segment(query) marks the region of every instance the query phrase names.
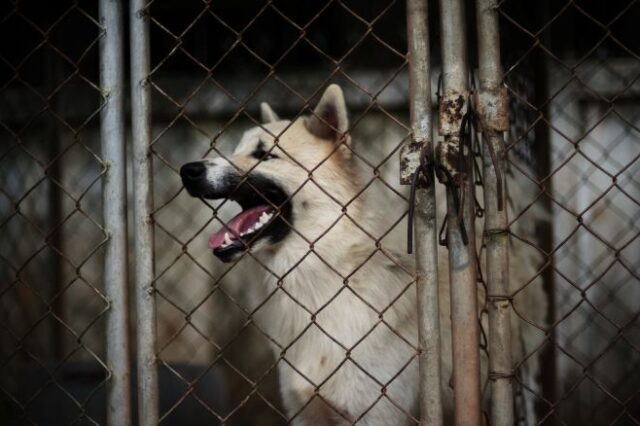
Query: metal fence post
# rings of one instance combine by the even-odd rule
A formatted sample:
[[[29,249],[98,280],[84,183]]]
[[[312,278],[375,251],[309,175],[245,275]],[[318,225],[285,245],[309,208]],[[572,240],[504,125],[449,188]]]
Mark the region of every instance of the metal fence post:
[[[153,255],[153,225],[151,216],[152,204],[152,180],[150,147],[151,139],[151,122],[150,89],[147,83],[147,77],[150,71],[149,30],[148,17],[144,9],[146,0],[132,0],[130,4],[131,52],[131,80],[133,155],[135,253],[136,262],[135,277],[136,288],[135,292],[137,319],[137,358],[139,421],[141,426],[158,424],[159,415],[158,398],[158,376],[156,358],[156,313],[153,282],[154,278]]]
[[[439,130],[444,139],[436,149],[440,171],[447,171],[447,218],[451,303],[453,370],[455,425],[479,426],[481,422],[479,335],[477,307],[476,259],[474,229],[475,210],[474,201],[473,168],[470,164],[472,153],[469,148],[460,147],[461,131],[468,105],[468,70],[464,2],[460,0],[440,0],[441,46],[443,62],[443,93],[439,107]],[[463,161],[459,160],[462,154]]]
[[[440,364],[440,338],[437,257],[437,233],[434,172],[432,168],[420,170],[421,155],[424,151],[431,158],[433,153],[432,136],[431,75],[428,28],[428,7],[427,0],[407,0],[407,22],[409,57],[410,104],[412,140],[404,149],[401,156],[401,183],[410,183],[413,173],[424,173],[427,184],[420,183],[415,189],[416,193],[414,214],[416,250],[415,256],[416,266],[416,285],[418,309],[418,322],[420,351],[419,360],[420,424],[434,426],[442,425],[441,377]]]
[[[511,342],[510,305],[508,278],[508,228],[504,174],[504,137],[503,132],[508,130],[508,108],[506,88],[502,87],[502,70],[500,56],[500,40],[498,28],[497,0],[477,0],[476,6],[478,35],[479,79],[479,91],[476,99],[476,103],[483,130],[483,166],[484,188],[486,259],[486,273],[489,307],[489,377],[491,381],[491,408],[490,412],[491,424],[495,426],[510,426],[514,424]]]
[[[100,81],[105,103],[101,112],[101,133],[102,155],[105,166],[103,181],[104,224],[108,237],[105,246],[105,268],[104,273],[105,289],[109,304],[106,316],[106,353],[110,376],[107,386],[107,424],[112,425],[129,425],[131,421],[130,366],[128,326],[127,268],[126,189],[125,136],[123,81],[123,38],[122,5],[120,1],[110,0],[100,0],[99,5],[100,22],[104,30],[100,43]]]

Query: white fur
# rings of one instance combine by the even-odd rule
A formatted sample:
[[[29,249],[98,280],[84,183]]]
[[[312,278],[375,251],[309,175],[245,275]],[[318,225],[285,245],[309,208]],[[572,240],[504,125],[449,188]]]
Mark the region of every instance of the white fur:
[[[214,188],[223,180],[224,176],[233,171],[233,167],[229,161],[221,157],[217,158],[204,160],[207,166],[206,173],[206,179],[208,183]]]
[[[348,129],[347,113],[341,91],[333,86],[324,94],[316,113],[332,108],[338,132],[327,141],[328,133],[315,118],[300,119],[294,122],[280,121],[270,108],[262,107],[268,123],[247,131],[229,160],[207,160],[207,177],[214,186],[232,169],[253,170],[267,176],[292,194],[294,230],[282,241],[274,245],[262,240],[251,249],[255,257],[269,270],[255,291],[267,295],[264,304],[254,315],[254,323],[274,340],[272,347],[277,359],[281,391],[287,413],[297,425],[333,425],[357,423],[367,425],[399,425],[412,423],[407,413],[416,416],[417,380],[417,335],[415,289],[413,285],[412,261],[385,246],[378,250],[375,241],[362,231],[380,228],[376,218],[365,209],[364,195],[356,196],[363,187],[358,181],[343,132]],[[442,358],[442,383],[446,407],[452,406],[452,393],[448,385],[451,375],[451,359],[448,279],[445,253],[440,253],[440,305],[443,349]],[[278,159],[259,163],[249,155],[260,142],[277,155]],[[533,267],[528,266],[516,270],[530,273]],[[518,343],[522,340],[516,335],[513,340]]]

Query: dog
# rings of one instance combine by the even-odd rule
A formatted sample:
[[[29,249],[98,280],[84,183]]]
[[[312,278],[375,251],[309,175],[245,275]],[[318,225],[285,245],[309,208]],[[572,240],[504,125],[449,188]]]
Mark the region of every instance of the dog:
[[[190,195],[206,199],[228,199],[238,203],[243,210],[209,237],[208,246],[217,258],[226,263],[238,262],[243,256],[251,256],[264,269],[262,283],[254,283],[265,291],[265,300],[252,317],[253,322],[270,340],[277,362],[281,394],[288,417],[295,425],[337,425],[359,423],[367,425],[399,425],[416,423],[418,385],[417,314],[412,260],[381,243],[372,233],[385,206],[378,204],[374,213],[366,198],[366,184],[361,180],[351,146],[348,115],[343,92],[338,85],[329,85],[312,113],[292,121],[280,119],[267,103],[261,104],[262,124],[245,132],[232,155],[187,163],[180,168],[181,181]],[[449,383],[452,369],[451,362],[450,313],[446,254],[439,253],[439,284],[442,343],[442,374],[445,410],[451,412],[453,396]]]
[[[348,424],[359,420],[364,424],[405,424],[416,406],[417,382],[416,338],[417,334],[415,298],[411,290],[413,282],[411,264],[379,248],[366,229],[372,229],[359,192],[362,187],[355,172],[345,100],[340,86],[332,85],[326,89],[312,115],[292,121],[280,120],[267,104],[261,105],[264,124],[246,132],[232,155],[185,164],[180,171],[184,186],[191,195],[208,199],[230,199],[240,204],[243,211],[209,238],[209,247],[222,262],[232,262],[248,251],[267,269],[263,284],[275,290],[261,309],[257,311],[255,321],[273,340],[272,345],[277,357],[282,398],[288,415],[301,425]]]

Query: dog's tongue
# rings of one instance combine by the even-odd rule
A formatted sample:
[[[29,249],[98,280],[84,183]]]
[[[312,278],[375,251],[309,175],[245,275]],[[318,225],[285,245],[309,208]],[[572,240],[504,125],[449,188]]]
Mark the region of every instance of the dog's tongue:
[[[243,211],[237,215],[232,219],[218,231],[212,234],[209,239],[208,246],[211,249],[215,249],[221,247],[224,242],[225,233],[228,233],[231,240],[239,240],[241,235],[254,227],[260,220],[263,213],[269,213],[273,208],[267,204],[262,206],[254,207]]]

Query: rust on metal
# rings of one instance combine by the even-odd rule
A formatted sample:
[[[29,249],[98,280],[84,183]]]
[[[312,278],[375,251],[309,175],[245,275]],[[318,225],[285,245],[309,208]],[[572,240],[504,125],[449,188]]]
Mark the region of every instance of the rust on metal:
[[[405,185],[409,185],[412,183],[414,174],[420,166],[421,161],[420,159],[422,150],[424,145],[430,146],[430,141],[425,141],[411,140],[411,141],[402,146],[400,153],[400,184]]]
[[[468,171],[466,167],[469,161],[464,161],[460,161],[460,137],[456,136],[450,136],[436,146],[436,159],[438,166],[436,169],[436,174],[440,182],[446,185],[452,184],[459,185],[463,178],[464,174]],[[467,150],[463,148],[463,152],[466,160],[468,155]]]
[[[438,178],[442,184],[459,186],[463,180],[467,171],[468,159],[468,151],[462,142],[464,122],[469,108],[468,93],[454,93],[456,92],[440,97],[439,110],[439,133],[445,138],[436,145],[436,161],[437,165],[436,172]]]
[[[452,135],[459,135],[463,119],[468,109],[468,93],[452,93],[441,96],[439,107],[439,134],[443,136]]]
[[[488,132],[495,133],[503,132],[509,130],[509,99],[506,87],[500,87],[494,90],[482,89],[473,94],[474,107],[483,124],[483,129]]]

